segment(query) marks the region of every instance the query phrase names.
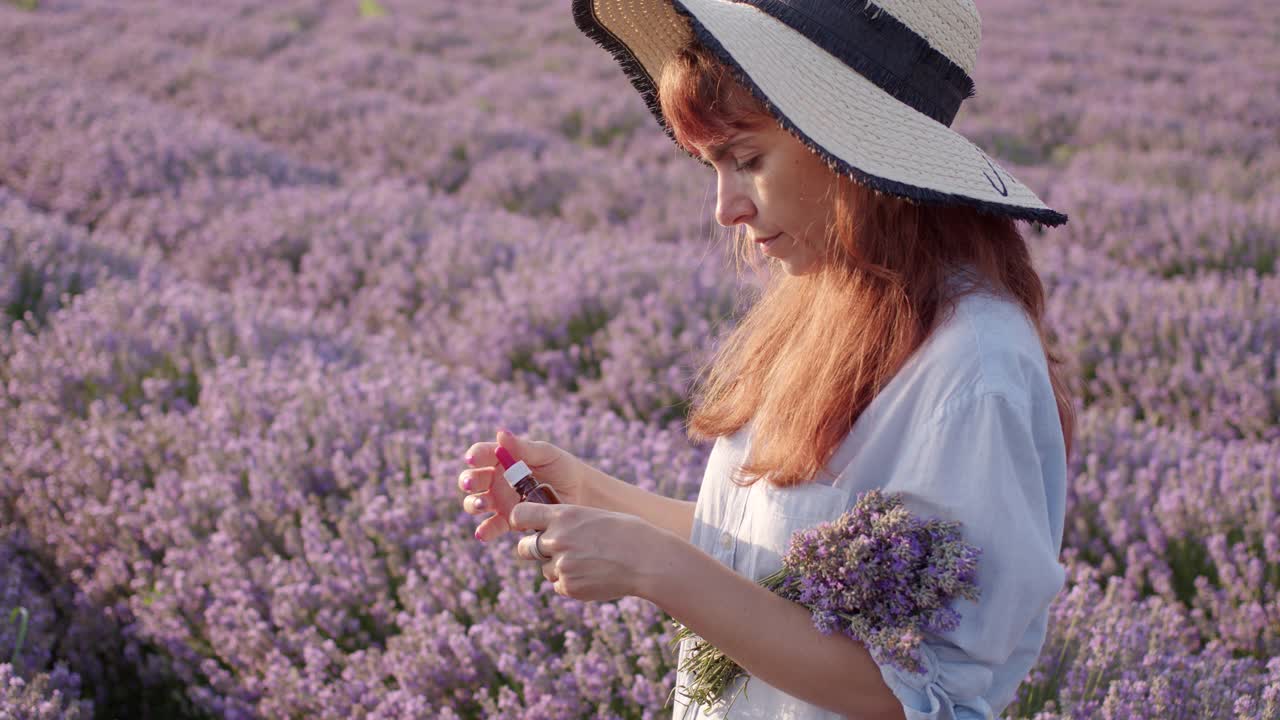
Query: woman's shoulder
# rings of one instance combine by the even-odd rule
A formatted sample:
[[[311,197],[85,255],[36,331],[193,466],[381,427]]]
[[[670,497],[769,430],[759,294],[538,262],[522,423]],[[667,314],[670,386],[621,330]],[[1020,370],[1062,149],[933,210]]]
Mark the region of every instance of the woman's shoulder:
[[[1017,403],[1030,404],[1035,396],[1052,391],[1043,346],[1034,324],[1022,306],[1011,297],[990,291],[980,290],[962,295],[940,318],[931,334],[886,390],[897,384],[897,392],[916,394],[918,403],[940,413],[946,408],[989,394],[1000,394]]]

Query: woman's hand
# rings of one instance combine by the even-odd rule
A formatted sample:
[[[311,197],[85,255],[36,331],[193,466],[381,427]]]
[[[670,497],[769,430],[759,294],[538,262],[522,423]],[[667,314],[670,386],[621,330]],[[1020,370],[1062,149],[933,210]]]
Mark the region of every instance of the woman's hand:
[[[584,498],[584,489],[590,468],[575,456],[550,443],[519,438],[507,431],[501,429],[497,434],[497,442],[482,442],[473,444],[466,452],[467,463],[473,467],[460,473],[458,481],[459,488],[468,494],[463,500],[463,510],[469,514],[496,513],[479,524],[474,535],[478,540],[487,541],[500,536],[509,530],[508,516],[520,500],[519,496],[503,476],[503,469],[497,458],[496,449],[500,445],[508,450],[517,461],[523,460],[539,480],[553,487],[563,503],[581,506]]]
[[[539,543],[540,551],[551,559],[542,563],[542,573],[559,595],[583,601],[606,601],[629,595],[644,597],[651,579],[671,562],[668,540],[678,540],[675,535],[632,515],[575,505],[548,505],[527,502],[517,504],[511,512],[508,525],[515,531],[543,531]],[[537,560],[533,554],[533,544],[537,538],[536,533],[523,537],[516,546],[516,555],[523,560]]]

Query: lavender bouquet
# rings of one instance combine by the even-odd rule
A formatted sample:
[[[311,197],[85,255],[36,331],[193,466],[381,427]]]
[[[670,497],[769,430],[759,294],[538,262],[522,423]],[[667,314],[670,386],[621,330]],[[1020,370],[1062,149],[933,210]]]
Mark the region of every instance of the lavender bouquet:
[[[919,674],[925,671],[919,647],[924,632],[945,632],[958,626],[959,614],[949,606],[957,596],[976,601],[980,597],[975,580],[980,549],[962,541],[959,523],[915,517],[904,508],[900,494],[866,491],[838,520],[794,533],[780,570],[759,582],[762,586],[809,609],[816,627],[826,635],[836,630],[864,644],[877,662]],[[673,645],[687,638],[695,638],[694,648],[679,670],[692,672],[693,679],[681,694],[708,708],[734,679],[746,672],[727,656],[678,622]]]

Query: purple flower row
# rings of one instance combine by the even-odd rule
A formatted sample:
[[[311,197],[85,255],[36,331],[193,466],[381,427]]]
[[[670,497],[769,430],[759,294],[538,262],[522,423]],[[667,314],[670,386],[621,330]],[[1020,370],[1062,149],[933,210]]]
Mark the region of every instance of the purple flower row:
[[[1274,61],[1240,62],[1242,58],[1273,58],[1271,39],[1258,29],[1276,23],[1274,7],[1233,4],[1230,10],[1189,0],[1171,0],[1155,15],[1140,7],[1097,2],[1031,9],[1021,0],[978,0],[983,22],[983,40],[975,81],[978,93],[964,104],[955,126],[963,132],[1004,149],[994,155],[1028,163],[1059,162],[1079,149],[1100,145],[1125,158],[1155,150],[1187,149],[1206,159],[1231,158],[1248,163],[1266,156],[1274,145],[1276,102],[1271,79],[1277,68]],[[1012,40],[1035,37],[1034,43]]]
[[[63,305],[66,296],[78,294],[110,277],[137,275],[144,263],[144,255],[131,246],[128,239],[116,233],[97,233],[92,236],[82,228],[36,210],[10,191],[0,187],[0,328],[0,335],[8,334],[10,322],[21,321],[37,326],[52,311]]]
[[[530,398],[470,374],[447,371],[417,356],[384,353],[351,367],[335,361],[307,337],[294,341],[294,351],[246,337],[263,323],[260,311],[229,306],[186,286],[137,288],[106,283],[79,297],[36,336],[18,329],[9,358],[8,417],[15,441],[0,460],[18,484],[2,505],[14,504],[17,522],[52,547],[57,567],[125,628],[129,660],[182,681],[192,702],[227,717],[306,715],[334,717],[422,702],[436,709],[502,714],[489,692],[516,682],[522,688],[517,707],[569,718],[621,701],[640,718],[660,709],[671,680],[661,613],[641,600],[584,606],[552,594],[533,567],[511,562],[511,542],[480,547],[471,536],[472,519],[459,511],[454,481],[466,445],[500,425],[552,439],[615,475],[668,495],[690,497],[706,457],[675,429],[663,430],[539,395]],[[49,407],[68,385],[93,396],[86,417]],[[120,400],[139,385],[143,394],[134,407]],[[183,368],[176,378],[153,374],[148,368]],[[526,657],[548,657],[544,667],[527,665]],[[566,677],[583,686],[567,693]]]
[[[1065,173],[1053,192],[1053,202],[1073,211],[1072,220],[1052,241],[1057,244],[1094,250],[1121,266],[1143,269],[1156,276],[1167,277],[1252,268],[1260,274],[1275,274],[1280,264],[1280,202],[1275,196],[1258,195],[1246,202],[1208,191],[1191,194],[1171,186],[1114,182],[1070,172]]]
[[[1080,415],[1080,451],[1074,456],[1064,546],[1073,548],[1104,574],[1122,576],[1130,587],[1191,608],[1193,624],[1205,641],[1214,640],[1233,650],[1262,658],[1280,655],[1280,522],[1280,450],[1274,442],[1214,439],[1185,425],[1171,428],[1135,419],[1132,409],[1110,411],[1092,408]]]
[[[79,224],[91,224],[118,200],[129,197],[179,192],[184,184],[198,177],[263,177],[274,183],[326,182],[333,177],[325,172],[300,164],[262,142],[221,126],[123,92],[105,93],[90,84],[40,65],[19,61],[9,64],[0,84],[0,181],[34,206],[65,214]]]
[[[468,94],[421,106],[382,91],[351,90],[341,84],[313,79],[292,70],[234,58],[209,58],[193,50],[135,36],[127,43],[109,42],[123,29],[109,24],[73,27],[39,17],[29,20],[25,55],[36,61],[79,70],[100,84],[98,94],[140,93],[156,102],[211,116],[322,167],[331,167],[363,177],[394,175],[425,182],[451,192],[464,188],[464,195],[530,214],[561,216],[587,228],[600,224],[673,226],[673,218],[697,218],[701,213],[684,198],[705,194],[707,178],[692,164],[671,165],[673,148],[668,143],[659,162],[621,159],[625,174],[613,167],[620,159],[595,147],[615,134],[613,127],[633,129],[649,118],[638,96],[615,111],[603,110],[618,105],[619,93],[602,89],[594,95],[581,95],[581,84],[552,76],[533,84],[526,77],[504,76],[469,81]],[[496,115],[485,97],[510,97],[508,109]],[[546,128],[518,119],[526,117],[550,119]],[[604,127],[590,124],[589,117],[605,111]],[[562,107],[561,97],[579,97],[574,107]]]
[[[1273,309],[1280,306],[1280,277],[1246,270],[1161,279],[1137,271],[1058,286],[1049,298],[1047,318],[1060,346],[1081,372],[1075,382],[1085,405],[1112,409],[1132,407],[1140,419],[1198,429],[1215,438],[1274,440],[1280,437],[1280,367],[1280,318]]]
[[[1048,636],[1040,657],[1007,712],[1007,717],[1031,717],[1037,720],[1065,720],[1069,718],[1185,719],[1264,720],[1280,713],[1280,659],[1236,658],[1227,645],[1214,641],[1200,643],[1191,618],[1180,604],[1157,597],[1143,597],[1121,577],[1107,577],[1066,553],[1071,574],[1067,589],[1051,605]]]
[[[191,358],[189,348],[212,347],[211,338],[247,322],[196,314],[198,307],[217,304],[216,296],[154,286],[140,292],[108,282],[54,314],[49,327],[34,335],[15,333],[7,386],[19,405],[11,417],[18,442],[4,463],[21,483],[20,522],[57,549],[58,563],[93,598],[120,608],[140,646],[165,637],[166,659],[193,689],[193,697],[225,713],[253,707],[275,715],[321,692],[320,686],[299,690],[303,678],[275,678],[277,693],[245,694],[243,672],[270,643],[285,643],[279,654],[346,639],[349,654],[395,636],[392,617],[408,607],[405,592],[412,575],[405,569],[400,592],[391,593],[395,562],[422,574],[426,603],[459,611],[458,593],[508,585],[523,577],[504,556],[484,556],[490,580],[451,585],[452,563],[476,558],[447,475],[430,483],[412,483],[436,463],[457,463],[456,452],[488,424],[509,423],[509,418],[550,418],[544,436],[585,442],[574,450],[618,474],[671,494],[689,496],[703,460],[695,454],[675,463],[653,456],[659,447],[682,447],[684,439],[672,433],[659,444],[624,445],[626,437],[654,432],[639,423],[600,433],[600,423],[620,422],[543,396],[532,405],[476,378],[455,389],[444,372],[417,358],[385,351],[347,370],[311,351],[305,338],[290,364],[277,362],[291,354],[275,344]],[[34,366],[33,357],[75,358],[62,385],[124,388],[150,367],[200,367],[199,392],[193,407],[174,402],[171,386],[153,387],[140,416],[121,404],[97,402],[84,421],[48,410],[49,366]],[[1119,445],[1103,466],[1117,467],[1115,452],[1190,446],[1175,437],[1164,443],[1116,432],[1127,421],[1122,417],[1082,423],[1082,440],[1090,468],[1098,468],[1097,449]],[[1136,537],[1177,534],[1212,535],[1240,513],[1224,506],[1215,521],[1214,511],[1160,503],[1171,511],[1132,531]],[[1231,624],[1208,632],[1236,644],[1257,618],[1233,606],[1255,582],[1222,574],[1229,584],[1218,607],[1206,605],[1214,593],[1194,598],[1202,618]],[[1077,494],[1072,517],[1113,517],[1127,490],[1115,484],[1091,491],[1109,503],[1093,512]],[[122,377],[106,380],[89,360],[108,337]],[[1139,545],[1123,524],[1113,523],[1102,531],[1122,546]],[[1158,489],[1131,488],[1132,508],[1149,507]],[[1158,590],[1160,568],[1174,561],[1149,558],[1156,546],[1142,567]],[[431,443],[420,453],[405,430],[431,428]],[[676,485],[653,484],[661,468],[684,467]],[[1274,522],[1245,515],[1244,533],[1267,533]],[[1243,466],[1240,488],[1220,488],[1226,496],[1248,490],[1257,473]],[[1088,550],[1091,537],[1072,527],[1066,544]],[[435,449],[437,428],[456,445],[451,455]],[[225,634],[208,624],[225,611],[234,620]],[[1203,473],[1189,472],[1186,491],[1203,492]],[[1125,577],[1135,594],[1143,583],[1137,571]],[[250,599],[290,592],[281,604]],[[615,437],[623,442],[605,447],[584,444]],[[370,430],[391,434],[371,446]],[[108,389],[104,399],[126,395],[123,389]],[[1273,452],[1263,472],[1277,471]],[[1243,508],[1267,503],[1242,497]],[[1113,472],[1120,484],[1134,473]],[[1136,476],[1164,477],[1156,468]],[[1265,589],[1273,607],[1275,587]],[[1205,459],[1222,455],[1210,447]]]
[[[185,279],[270,304],[296,308],[333,326],[357,329],[364,335],[448,364],[476,368],[492,379],[580,392],[581,397],[635,419],[674,418],[719,321],[732,313],[737,283],[725,272],[722,253],[638,237],[632,243],[616,243],[565,224],[541,222],[502,212],[487,212],[436,193],[390,181],[352,192],[207,183],[183,196],[208,199],[210,214],[184,213],[178,202],[153,197],[132,205],[128,212],[106,214],[104,225],[119,223],[118,233],[95,232],[92,240],[76,229],[59,229],[64,241],[15,243],[13,261],[40,277],[78,272],[74,256],[101,257],[95,238],[126,238],[142,246],[121,251],[167,255],[165,266]],[[30,235],[28,213],[12,221],[20,240]]]

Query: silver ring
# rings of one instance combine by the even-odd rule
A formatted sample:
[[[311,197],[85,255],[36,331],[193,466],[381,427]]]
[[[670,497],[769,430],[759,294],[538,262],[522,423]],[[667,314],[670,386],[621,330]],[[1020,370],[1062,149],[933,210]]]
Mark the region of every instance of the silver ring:
[[[540,540],[544,531],[539,530],[534,535],[534,542],[530,552],[536,560],[544,563],[553,559],[543,552],[540,547]]]

